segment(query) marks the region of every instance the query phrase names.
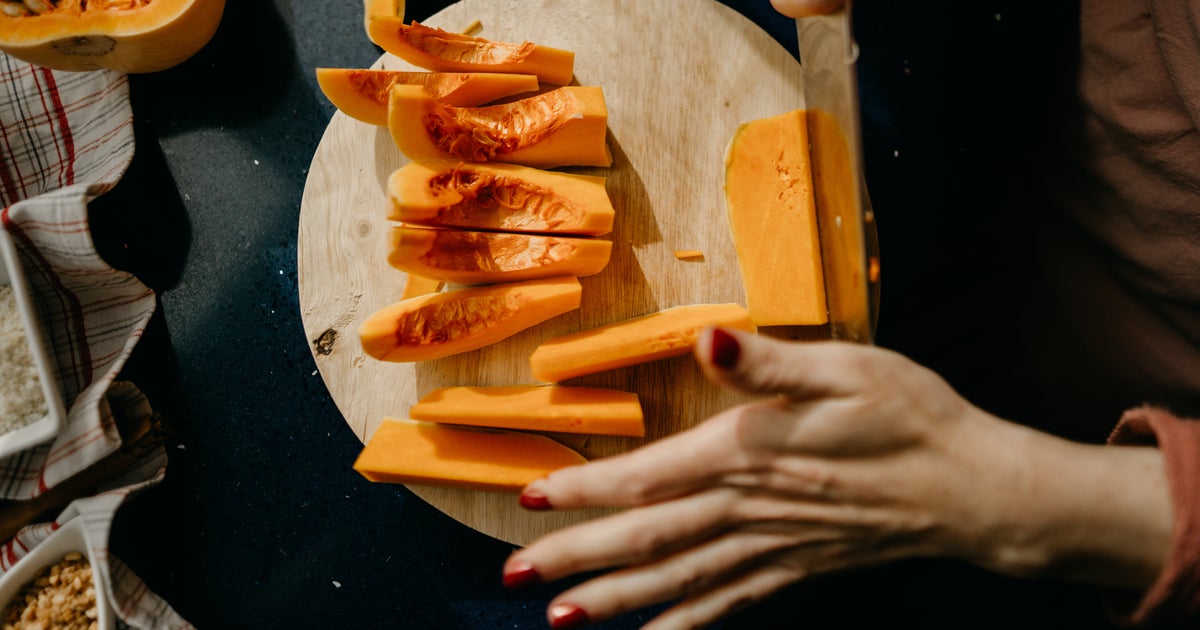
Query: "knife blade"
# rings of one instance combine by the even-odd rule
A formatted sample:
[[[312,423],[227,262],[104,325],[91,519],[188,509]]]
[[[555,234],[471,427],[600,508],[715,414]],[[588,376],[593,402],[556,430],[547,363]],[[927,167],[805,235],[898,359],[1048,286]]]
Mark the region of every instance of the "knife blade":
[[[837,339],[869,344],[874,342],[879,300],[878,245],[873,216],[864,183],[856,67],[858,49],[853,37],[850,0],[846,0],[842,8],[833,13],[796,19],[817,220],[831,336]]]

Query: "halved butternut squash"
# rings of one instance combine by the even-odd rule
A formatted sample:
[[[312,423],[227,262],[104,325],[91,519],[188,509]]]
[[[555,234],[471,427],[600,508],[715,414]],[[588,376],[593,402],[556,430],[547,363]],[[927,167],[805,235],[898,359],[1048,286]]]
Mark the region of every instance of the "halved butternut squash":
[[[608,264],[612,247],[611,241],[582,237],[413,227],[405,225],[391,228],[391,251],[387,260],[391,266],[406,272],[445,282],[464,284],[500,283],[558,276],[585,276],[599,273]]]
[[[828,317],[815,203],[807,119],[803,109],[780,115],[744,123],[736,130],[726,154],[724,186],[728,216],[746,295],[747,307],[756,326],[826,324]]]
[[[407,362],[430,360],[482,348],[551,318],[579,307],[582,287],[574,276],[547,279],[467,288],[409,298],[378,310],[359,326],[359,334],[362,347],[367,355],[384,361]]]
[[[410,162],[392,174],[388,182],[388,192],[391,203],[390,219],[414,224],[523,232],[601,235],[611,231],[615,213],[606,189],[604,177],[557,172],[503,163],[466,163],[455,159],[424,162]]]
[[[212,38],[222,17],[225,0],[216,0],[42,0],[30,3],[3,1],[5,11],[0,11],[0,50],[18,59],[52,69],[70,71],[84,71],[105,68],[126,73],[148,73],[170,68],[193,56]]]
[[[424,26],[415,21],[407,25],[401,17],[380,16],[369,20],[367,26],[369,39],[386,51],[418,67],[441,72],[498,72],[536,75],[541,82],[563,86],[571,82],[573,74],[574,52],[526,42],[518,43],[498,42]]]
[[[383,127],[388,125],[387,109],[392,86],[399,84],[421,85],[436,99],[453,106],[479,106],[508,96],[538,90],[536,76],[514,74],[409,72],[365,69],[331,68],[316,68],[316,76],[322,92],[340,111],[360,121]]]
[[[586,375],[684,355],[691,351],[700,332],[707,326],[720,326],[749,331],[756,330],[746,310],[738,304],[701,304],[674,307],[640,317],[548,340],[536,348],[530,358],[533,376],[541,381],[555,382]]]
[[[442,486],[488,491],[519,492],[526,484],[564,467],[586,463],[586,459],[575,451],[545,436],[510,431],[484,430],[389,418],[378,427],[356,459],[353,468],[370,481]]]
[[[641,437],[645,435],[644,417],[637,394],[605,388],[552,386],[507,386],[481,387],[461,386],[434,389],[412,407],[409,414],[413,419],[443,423],[519,430]]]
[[[392,89],[389,107],[389,129],[395,143],[406,156],[413,160],[455,159],[472,162],[504,162],[542,168],[565,166],[610,166],[612,159],[606,143],[607,115],[602,89],[595,86],[572,86],[562,87],[515,101],[481,107],[453,107],[437,102],[422,86],[396,85]]]

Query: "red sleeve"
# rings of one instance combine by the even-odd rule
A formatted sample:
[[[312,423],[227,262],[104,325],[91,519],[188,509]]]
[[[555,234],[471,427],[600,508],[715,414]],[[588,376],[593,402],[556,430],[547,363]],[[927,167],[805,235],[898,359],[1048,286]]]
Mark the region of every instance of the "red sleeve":
[[[1156,445],[1163,453],[1173,506],[1175,527],[1170,554],[1158,579],[1146,593],[1119,617],[1131,625],[1176,625],[1188,620],[1195,622],[1200,619],[1200,421],[1181,419],[1164,410],[1151,407],[1142,407],[1127,411],[1109,438],[1109,443],[1119,445]]]

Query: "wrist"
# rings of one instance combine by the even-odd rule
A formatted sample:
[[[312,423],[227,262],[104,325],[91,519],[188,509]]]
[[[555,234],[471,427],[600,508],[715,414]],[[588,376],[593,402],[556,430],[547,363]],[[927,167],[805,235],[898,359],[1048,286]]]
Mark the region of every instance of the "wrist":
[[[1157,449],[1146,447],[1107,447],[1074,443],[1016,425],[1006,426],[1007,458],[996,472],[1010,480],[996,489],[1003,499],[989,503],[997,507],[990,515],[985,544],[975,560],[979,564],[1009,575],[1063,579],[1116,587],[1147,589],[1160,573],[1170,548],[1173,531],[1173,513],[1162,455]]]

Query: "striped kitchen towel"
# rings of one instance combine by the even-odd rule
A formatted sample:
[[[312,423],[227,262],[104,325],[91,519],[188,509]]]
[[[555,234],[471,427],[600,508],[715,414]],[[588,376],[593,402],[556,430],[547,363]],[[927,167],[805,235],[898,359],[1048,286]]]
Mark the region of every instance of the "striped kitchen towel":
[[[150,413],[145,398],[133,385],[113,382],[144,331],[156,305],[156,295],[133,275],[112,268],[96,252],[89,229],[87,203],[115,186],[134,156],[133,122],[127,76],[111,71],[68,73],[39,68],[0,54],[0,212],[0,224],[10,235],[23,264],[38,313],[47,330],[59,370],[59,383],[68,411],[67,427],[51,442],[0,460],[0,499],[34,499],[122,447],[115,418]],[[94,496],[77,498],[51,523],[31,523],[0,548],[0,574],[6,572],[48,535],[71,519],[85,519],[88,547],[99,560],[94,568],[109,574],[107,595],[122,621],[136,628],[185,628],[190,626],[107,551],[110,526],[120,504],[143,487],[156,483],[165,475],[166,456],[160,442],[119,478],[118,483]]]

